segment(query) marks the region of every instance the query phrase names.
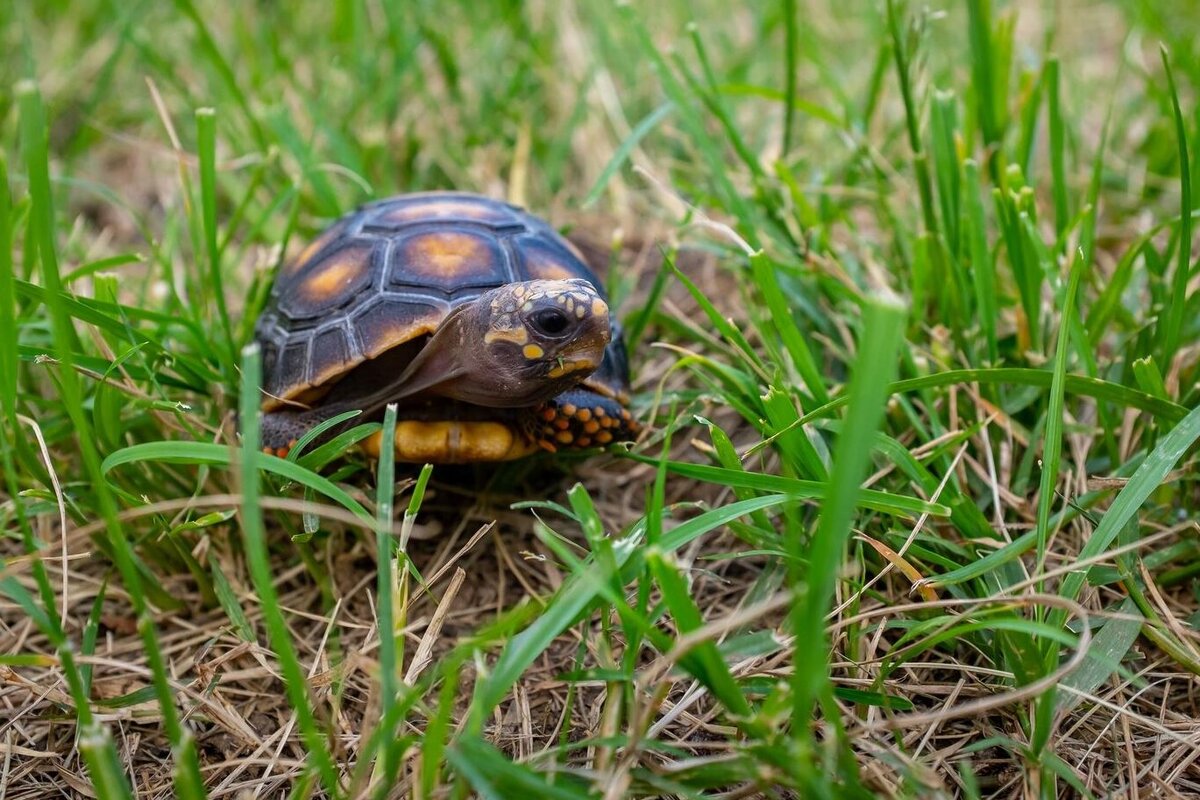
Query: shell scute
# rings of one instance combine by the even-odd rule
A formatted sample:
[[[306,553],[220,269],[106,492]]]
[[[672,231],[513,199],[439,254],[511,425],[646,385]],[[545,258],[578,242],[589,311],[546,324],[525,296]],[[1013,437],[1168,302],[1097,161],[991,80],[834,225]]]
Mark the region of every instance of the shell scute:
[[[279,287],[278,308],[293,321],[309,320],[327,315],[331,312],[352,302],[372,284],[373,274],[376,269],[376,247],[368,242],[348,242],[343,246],[327,251],[294,275],[287,285]]]
[[[504,248],[496,237],[481,233],[448,226],[413,234],[396,242],[388,277],[390,285],[436,288],[450,295],[460,288],[499,286],[509,281],[511,272]]]
[[[520,213],[510,206],[490,199],[469,195],[419,194],[390,203],[385,202],[381,211],[373,216],[368,224],[372,229],[393,230],[417,223],[428,223],[438,221],[465,222],[497,227],[522,226]]]
[[[428,333],[432,333],[444,317],[447,307],[432,300],[422,298],[421,302],[401,296],[382,296],[375,302],[370,303],[354,316],[351,325],[358,339],[359,347],[364,358],[373,358],[399,344]]]

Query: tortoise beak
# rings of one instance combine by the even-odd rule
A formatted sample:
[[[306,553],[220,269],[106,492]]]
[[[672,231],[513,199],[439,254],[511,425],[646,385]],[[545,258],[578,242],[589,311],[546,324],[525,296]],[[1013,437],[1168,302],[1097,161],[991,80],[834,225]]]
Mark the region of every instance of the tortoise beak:
[[[605,319],[605,324],[598,326],[595,331],[583,336],[562,352],[554,362],[548,373],[549,377],[557,379],[569,374],[577,374],[582,378],[596,369],[603,359],[605,350],[611,339],[610,327]]]

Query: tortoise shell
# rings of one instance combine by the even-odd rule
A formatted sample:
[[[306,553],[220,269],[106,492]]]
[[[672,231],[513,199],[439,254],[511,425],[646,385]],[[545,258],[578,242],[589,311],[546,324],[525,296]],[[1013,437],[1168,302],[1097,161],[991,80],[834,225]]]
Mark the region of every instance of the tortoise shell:
[[[255,332],[263,351],[263,411],[273,411],[290,401],[311,402],[356,366],[435,331],[452,308],[511,281],[584,278],[604,297],[603,284],[585,262],[578,250],[544,221],[511,204],[468,193],[436,192],[403,195],[364,205],[335,222],[280,271]],[[625,403],[628,384],[628,365],[619,329],[614,322],[612,338],[600,366],[581,385]]]

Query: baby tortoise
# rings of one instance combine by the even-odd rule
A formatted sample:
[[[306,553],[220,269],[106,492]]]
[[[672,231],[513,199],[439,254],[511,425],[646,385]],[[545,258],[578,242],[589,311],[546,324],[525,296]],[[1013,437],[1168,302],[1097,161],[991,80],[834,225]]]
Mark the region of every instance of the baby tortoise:
[[[619,325],[612,319],[602,285],[575,248],[544,221],[512,205],[472,194],[440,192],[403,195],[365,205],[333,224],[279,273],[255,332],[265,360],[262,441],[265,452],[284,456],[311,427],[350,409],[365,412],[350,424],[380,416],[387,403],[399,404],[394,457],[401,461],[459,463],[511,460],[539,451],[597,447],[634,438],[638,428],[628,409],[628,363]],[[379,456],[380,434],[364,443],[369,453]]]

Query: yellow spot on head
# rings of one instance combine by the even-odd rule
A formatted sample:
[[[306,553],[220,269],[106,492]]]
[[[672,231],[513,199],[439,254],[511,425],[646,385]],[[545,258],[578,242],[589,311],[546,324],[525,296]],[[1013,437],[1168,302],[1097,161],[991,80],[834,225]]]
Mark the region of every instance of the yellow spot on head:
[[[575,316],[579,319],[583,319],[587,312],[587,308],[583,305],[575,306]]]
[[[592,360],[585,358],[577,358],[572,360],[560,359],[557,364],[548,371],[547,375],[552,378],[556,379],[577,371],[589,371],[594,369],[596,365]]]
[[[601,299],[597,297],[592,302],[592,314],[597,317],[601,317],[607,315],[608,311],[608,305]]]
[[[525,358],[531,360],[541,359],[544,355],[544,350],[539,346],[535,344],[527,344],[524,347],[522,352]]]
[[[528,331],[522,326],[510,328],[494,328],[485,333],[484,340],[486,344],[490,344],[496,341],[506,341],[518,345],[525,345],[528,340]]]

